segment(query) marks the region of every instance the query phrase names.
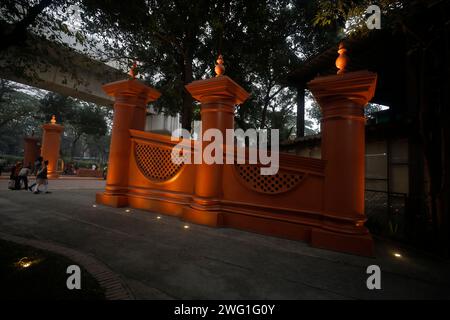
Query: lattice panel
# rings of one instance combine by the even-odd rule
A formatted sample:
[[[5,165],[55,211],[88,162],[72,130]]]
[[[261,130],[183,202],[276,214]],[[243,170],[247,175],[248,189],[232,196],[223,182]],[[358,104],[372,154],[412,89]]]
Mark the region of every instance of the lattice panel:
[[[295,174],[284,172],[279,172],[275,175],[261,175],[260,171],[260,167],[255,165],[235,165],[235,168],[243,184],[249,188],[257,192],[268,194],[277,194],[281,193],[286,192],[294,188],[301,182],[305,175],[301,173]]]
[[[167,149],[145,144],[141,144],[135,143],[135,156],[137,165],[140,170],[148,179],[159,182],[168,180],[172,178],[181,170],[183,163],[173,163],[171,157],[171,149]]]

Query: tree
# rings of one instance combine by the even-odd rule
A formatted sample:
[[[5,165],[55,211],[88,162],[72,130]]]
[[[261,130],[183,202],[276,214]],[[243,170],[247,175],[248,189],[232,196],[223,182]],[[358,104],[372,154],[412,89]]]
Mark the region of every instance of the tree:
[[[22,153],[23,135],[31,135],[39,127],[38,112],[38,96],[29,94],[23,88],[12,82],[1,79],[0,84],[0,153],[14,155]]]
[[[40,111],[42,115],[43,121],[47,122],[51,119],[52,115],[56,116],[58,122],[63,124],[65,127],[64,135],[70,140],[70,157],[72,160],[75,155],[76,147],[82,137],[92,136],[103,137],[108,133],[108,128],[107,121],[109,113],[105,107],[101,107],[91,103],[84,102],[68,97],[53,93],[48,93],[40,102]]]
[[[311,32],[312,28],[303,2],[283,0],[249,1],[190,1],[186,0],[170,1],[148,1],[114,2],[103,0],[85,0],[81,5],[85,38],[93,38],[99,56],[105,59],[121,60],[125,65],[135,59],[139,60],[141,73],[145,80],[165,93],[156,103],[157,107],[171,113],[182,112],[182,126],[190,130],[195,106],[190,95],[184,90],[184,85],[194,80],[212,76],[215,59],[219,53],[223,53],[226,61],[227,74],[252,93],[253,98],[239,108],[236,117],[237,124],[242,128],[249,127],[267,128],[267,111],[276,97],[285,87],[283,80],[288,71],[300,62],[300,57],[309,54],[313,47],[311,44],[317,42],[325,32]],[[310,45],[306,50],[301,47],[305,41]],[[98,50],[99,39],[101,39],[102,50]]]
[[[84,51],[106,61],[116,61],[125,68],[135,59],[139,61],[141,74],[145,80],[165,93],[155,104],[158,109],[170,114],[181,112],[183,127],[190,129],[194,111],[197,106],[183,86],[193,80],[212,76],[215,57],[222,52],[225,56],[227,73],[251,93],[253,98],[239,108],[236,117],[236,122],[241,128],[251,127],[268,128],[267,112],[276,97],[285,87],[283,77],[303,59],[317,50],[317,45],[330,37],[330,33],[311,26],[310,1],[275,0],[253,1],[202,0],[195,2],[186,0],[113,2],[108,0],[38,1],[20,1],[14,4],[12,0],[6,0],[1,7],[0,16],[3,22],[13,25],[18,24],[39,7],[41,12],[34,16],[34,23],[23,24],[28,31],[67,45],[63,38],[67,37],[86,46]],[[75,29],[71,20],[82,24]],[[82,12],[77,19],[77,9]]]
[[[22,122],[24,118],[29,117],[35,116],[35,108],[31,107],[36,103],[36,98],[33,97],[23,92],[19,91],[19,88],[11,82],[0,78],[0,128],[4,127],[11,123],[18,123]]]
[[[2,0],[0,7],[0,35],[1,39],[0,44],[0,52],[12,46],[20,46],[24,44],[27,39],[28,34],[31,30],[40,35],[44,34],[49,37],[60,38],[61,34],[59,31],[67,30],[67,26],[63,22],[64,18],[58,13],[65,12],[74,1],[56,0]]]

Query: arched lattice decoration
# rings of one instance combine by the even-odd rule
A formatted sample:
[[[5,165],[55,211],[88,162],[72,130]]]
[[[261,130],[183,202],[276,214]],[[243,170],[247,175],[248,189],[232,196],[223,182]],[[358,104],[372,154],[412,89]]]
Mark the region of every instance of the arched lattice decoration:
[[[275,175],[261,175],[259,166],[245,164],[247,165],[235,165],[235,168],[243,184],[247,187],[257,192],[268,194],[277,194],[289,191],[296,187],[301,182],[306,175],[302,173],[295,173],[279,172]]]
[[[181,170],[183,163],[173,163],[171,157],[171,149],[162,148],[150,145],[135,143],[135,156],[137,165],[140,170],[148,179],[159,182],[168,180],[172,178]]]

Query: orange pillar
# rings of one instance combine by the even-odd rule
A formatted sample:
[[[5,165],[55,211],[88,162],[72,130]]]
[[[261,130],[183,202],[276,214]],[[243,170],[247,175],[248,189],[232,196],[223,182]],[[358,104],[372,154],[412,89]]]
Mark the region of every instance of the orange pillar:
[[[56,124],[55,116],[53,116],[51,122],[42,126],[44,132],[43,133],[41,151],[41,156],[43,157],[44,161],[47,160],[49,161],[48,168],[48,178],[58,178],[57,165],[60,153],[61,134],[64,128],[63,126]]]
[[[26,136],[28,137],[24,137],[24,158],[23,165],[27,167],[30,163],[33,168],[35,162],[37,158],[40,154],[40,152],[38,144],[39,140],[37,137],[33,136]]]
[[[222,75],[218,75],[217,77],[205,80],[194,81],[185,87],[193,97],[201,103],[202,136],[205,131],[212,128],[218,129],[222,134],[224,141],[226,136],[226,129],[234,129],[234,116],[235,106],[242,103],[248,98],[249,94],[229,77]],[[195,188],[191,206],[185,209],[183,213],[183,218],[196,223],[214,226],[220,226],[221,220],[218,208],[219,200],[222,194],[222,164],[209,164],[203,163],[196,166]],[[210,142],[203,142],[202,147],[202,152]],[[219,58],[218,62],[220,66],[223,61]]]
[[[341,71],[339,75],[316,78],[308,84],[309,87],[322,109],[322,158],[326,161],[324,195],[324,211],[323,230],[313,230],[311,243],[316,246],[365,255],[373,255],[373,240],[364,225],[366,219],[364,212],[365,164],[365,123],[364,108],[373,97],[375,92],[377,77],[375,73],[365,71],[346,73]]]
[[[112,130],[108,164],[107,183],[105,192],[97,194],[96,198],[98,203],[118,207],[126,206],[128,203],[127,197],[128,183],[128,173],[131,141],[129,129],[141,130],[145,130],[146,112],[147,103],[158,99],[160,95],[158,91],[150,87],[135,79],[130,79],[107,84],[103,86],[103,90],[109,95],[115,98],[113,126]]]

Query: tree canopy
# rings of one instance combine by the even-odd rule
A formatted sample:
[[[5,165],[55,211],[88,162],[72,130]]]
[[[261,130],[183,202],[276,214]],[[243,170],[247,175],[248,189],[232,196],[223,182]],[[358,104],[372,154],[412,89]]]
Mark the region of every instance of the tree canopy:
[[[26,88],[5,80],[0,80],[0,136],[0,154],[21,154],[23,146],[23,136],[34,134],[38,137],[41,133],[40,125],[50,121],[52,115],[56,115],[57,123],[62,123],[65,127],[62,140],[62,156],[67,159],[82,156],[85,151],[89,150],[89,153],[106,162],[109,142],[105,137],[109,137],[110,125],[112,117],[111,109],[52,93],[45,94],[33,92],[27,92]]]
[[[237,126],[243,128],[278,128],[291,133],[295,130],[295,121],[286,121],[295,117],[295,91],[288,87],[285,81],[286,75],[309,57],[319,52],[343,36],[349,21],[356,27],[370,2],[365,0],[338,1],[324,0],[275,0],[253,1],[227,0],[135,0],[126,2],[103,0],[34,0],[28,1],[4,0],[0,6],[1,35],[4,39],[0,51],[11,45],[22,45],[27,31],[81,50],[95,58],[114,63],[126,70],[135,61],[139,62],[140,79],[159,89],[163,94],[156,104],[157,109],[169,114],[181,113],[182,127],[191,129],[192,120],[199,116],[198,106],[183,86],[189,82],[212,76],[215,58],[221,53],[225,56],[226,73],[251,93],[250,99],[238,108],[235,117]],[[378,2],[384,10],[401,5],[402,1],[385,0]],[[280,122],[280,114],[285,121]]]

